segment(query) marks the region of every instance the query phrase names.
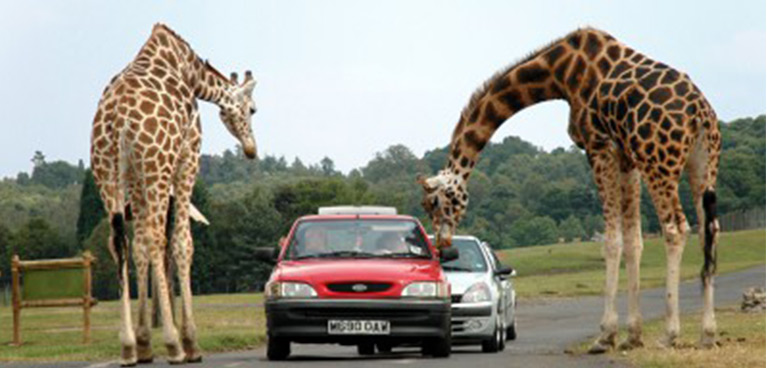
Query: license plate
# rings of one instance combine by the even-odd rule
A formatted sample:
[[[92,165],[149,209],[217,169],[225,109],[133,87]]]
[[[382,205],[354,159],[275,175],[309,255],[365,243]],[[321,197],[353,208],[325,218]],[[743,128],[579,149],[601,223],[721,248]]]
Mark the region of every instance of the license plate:
[[[335,335],[345,335],[349,334],[356,335],[390,335],[390,322],[382,320],[328,320],[328,333]]]

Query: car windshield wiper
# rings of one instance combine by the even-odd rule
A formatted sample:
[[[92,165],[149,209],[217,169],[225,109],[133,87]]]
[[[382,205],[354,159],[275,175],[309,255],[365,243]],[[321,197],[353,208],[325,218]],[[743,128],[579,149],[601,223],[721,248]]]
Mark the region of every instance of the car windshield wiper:
[[[337,258],[335,257],[342,258],[366,258],[375,257],[375,254],[370,253],[366,252],[354,251],[335,251],[333,252],[324,253],[316,255],[319,258]]]
[[[450,266],[442,265],[443,270],[448,271],[470,272],[472,272],[472,270],[470,269],[454,266]]]
[[[414,253],[390,253],[386,254],[381,254],[376,257],[383,258],[429,258],[429,257],[425,255],[421,255]]]

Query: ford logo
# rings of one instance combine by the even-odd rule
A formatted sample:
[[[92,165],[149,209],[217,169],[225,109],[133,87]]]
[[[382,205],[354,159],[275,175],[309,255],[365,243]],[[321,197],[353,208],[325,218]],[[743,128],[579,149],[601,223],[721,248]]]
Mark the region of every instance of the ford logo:
[[[352,290],[356,292],[363,292],[367,290],[367,286],[364,284],[356,284],[352,286]]]

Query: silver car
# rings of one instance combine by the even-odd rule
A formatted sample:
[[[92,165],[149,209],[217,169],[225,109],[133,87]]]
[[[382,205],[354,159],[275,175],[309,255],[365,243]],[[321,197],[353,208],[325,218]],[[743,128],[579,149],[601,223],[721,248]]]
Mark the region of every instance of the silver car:
[[[454,236],[451,245],[459,250],[459,259],[441,264],[451,285],[452,301],[452,333],[453,345],[481,344],[483,352],[492,353],[504,350],[506,340],[514,340],[516,336],[516,321],[515,317],[516,297],[511,278],[516,272],[500,262],[488,244],[483,242],[472,236]]]

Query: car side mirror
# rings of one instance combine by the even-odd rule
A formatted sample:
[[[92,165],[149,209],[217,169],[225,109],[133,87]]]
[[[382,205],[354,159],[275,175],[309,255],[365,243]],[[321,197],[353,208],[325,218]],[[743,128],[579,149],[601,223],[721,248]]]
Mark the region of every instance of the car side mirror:
[[[260,260],[267,263],[274,264],[279,256],[281,248],[279,247],[259,247],[254,250],[256,259]]]
[[[516,274],[514,270],[511,267],[503,265],[500,268],[495,271],[495,275],[497,276],[504,277],[513,276]]]
[[[459,252],[457,248],[453,247],[444,247],[439,250],[439,254],[440,260],[441,263],[445,263],[459,258]]]

